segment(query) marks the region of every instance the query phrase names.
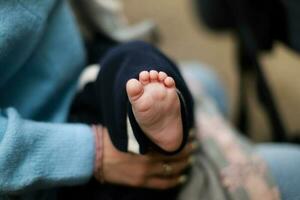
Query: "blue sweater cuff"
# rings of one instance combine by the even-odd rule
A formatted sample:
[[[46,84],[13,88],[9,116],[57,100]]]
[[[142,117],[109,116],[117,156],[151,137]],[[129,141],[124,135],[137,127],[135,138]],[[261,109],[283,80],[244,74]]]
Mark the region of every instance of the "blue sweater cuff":
[[[37,189],[71,185],[76,185],[85,183],[91,178],[94,166],[95,150],[95,145],[94,136],[91,129],[88,125],[78,124],[60,124],[37,122],[21,119],[14,109],[8,109],[5,117],[0,117],[0,130],[4,130],[0,132],[0,177],[0,192],[9,193],[13,193],[29,189]]]

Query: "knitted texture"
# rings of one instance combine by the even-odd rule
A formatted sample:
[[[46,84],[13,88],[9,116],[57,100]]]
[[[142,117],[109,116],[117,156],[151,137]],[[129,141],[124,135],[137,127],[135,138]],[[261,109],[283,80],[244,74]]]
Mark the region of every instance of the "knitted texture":
[[[81,41],[68,6],[65,1],[53,0],[38,1],[34,0],[10,0],[0,2],[0,130],[0,199],[11,194],[41,199],[41,196],[36,197],[35,193],[37,189],[54,187],[64,185],[73,185],[86,182],[92,176],[94,163],[94,138],[91,128],[82,124],[65,124],[71,102],[76,90],[77,81],[85,62],[85,55]]]

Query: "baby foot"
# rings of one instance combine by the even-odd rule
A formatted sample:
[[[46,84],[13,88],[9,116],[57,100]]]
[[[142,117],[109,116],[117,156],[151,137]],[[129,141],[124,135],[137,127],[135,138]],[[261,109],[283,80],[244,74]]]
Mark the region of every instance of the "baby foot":
[[[174,80],[165,73],[152,70],[150,72],[144,71],[139,74],[139,80],[135,79],[132,79],[127,82],[126,88],[129,100],[132,106],[133,113],[137,122],[145,134],[156,144],[163,149],[170,152],[178,149],[182,142],[183,136],[182,124],[179,98],[177,94]]]

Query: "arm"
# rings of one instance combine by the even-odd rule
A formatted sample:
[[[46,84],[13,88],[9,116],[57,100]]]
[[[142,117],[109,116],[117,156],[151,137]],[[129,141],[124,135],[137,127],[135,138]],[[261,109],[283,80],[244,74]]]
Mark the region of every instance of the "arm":
[[[10,108],[6,110],[0,110],[0,193],[17,193],[26,189],[38,189],[64,185],[74,185],[86,182],[93,175],[94,159],[95,155],[94,151],[94,137],[91,130],[88,126],[80,124],[55,124],[31,121],[22,119],[14,109]]]
[[[175,157],[169,156],[164,157],[159,154],[145,156],[119,152],[113,146],[108,136],[107,130],[105,127],[103,134],[95,134],[95,125],[94,131],[88,126],[81,124],[59,124],[38,122],[22,119],[14,109],[10,108],[6,110],[0,110],[0,194],[19,194],[25,191],[54,187],[84,184],[94,175],[97,180],[101,182],[115,183],[137,187],[144,187],[160,189],[173,187],[181,183],[179,180],[181,176],[180,172],[190,164],[186,161],[193,150],[192,144],[188,145],[182,153]],[[174,173],[179,175],[168,179],[164,176],[164,172],[160,165],[165,162],[169,162],[174,168]],[[103,129],[100,124],[97,129]],[[95,142],[94,136],[96,136],[97,142]]]

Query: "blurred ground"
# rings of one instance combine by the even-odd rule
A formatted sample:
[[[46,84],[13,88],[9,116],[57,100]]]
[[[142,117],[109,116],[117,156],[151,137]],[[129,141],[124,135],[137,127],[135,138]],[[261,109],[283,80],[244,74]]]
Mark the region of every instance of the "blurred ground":
[[[216,34],[209,31],[195,18],[192,7],[191,0],[161,0],[157,1],[151,0],[124,0],[126,13],[131,23],[137,22],[143,19],[149,18],[155,20],[158,24],[162,39],[159,47],[168,55],[177,61],[188,60],[197,60],[210,65],[219,75],[229,93],[230,101],[230,105],[232,120],[237,112],[235,106],[237,102],[237,89],[238,79],[235,68],[234,50],[235,46],[230,34]],[[276,45],[275,51],[271,54],[264,56],[263,61],[271,85],[281,112],[290,131],[300,130],[300,77],[300,57],[290,51],[281,45]],[[251,132],[256,140],[262,141],[268,139],[269,131],[266,125],[266,120],[254,97],[249,99],[251,106]],[[249,94],[253,93],[251,87],[249,87]]]

